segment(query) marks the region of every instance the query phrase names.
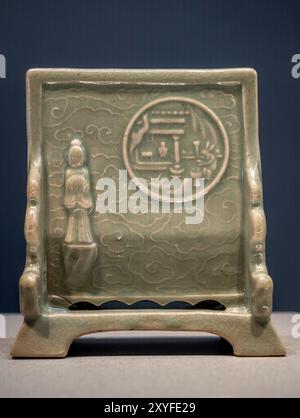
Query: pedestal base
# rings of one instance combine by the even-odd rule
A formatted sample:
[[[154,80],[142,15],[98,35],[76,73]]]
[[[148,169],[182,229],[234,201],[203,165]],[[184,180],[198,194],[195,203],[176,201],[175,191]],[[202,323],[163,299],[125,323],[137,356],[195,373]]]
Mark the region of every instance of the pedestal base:
[[[266,324],[261,324],[253,319],[250,313],[246,311],[237,311],[215,312],[203,310],[199,311],[167,310],[115,310],[102,312],[97,311],[52,313],[43,314],[39,319],[33,322],[24,323],[11,350],[12,357],[27,358],[61,358],[67,356],[70,346],[75,339],[82,335],[104,331],[149,330],[208,332],[220,336],[232,345],[235,356],[285,356],[285,350],[270,322]]]

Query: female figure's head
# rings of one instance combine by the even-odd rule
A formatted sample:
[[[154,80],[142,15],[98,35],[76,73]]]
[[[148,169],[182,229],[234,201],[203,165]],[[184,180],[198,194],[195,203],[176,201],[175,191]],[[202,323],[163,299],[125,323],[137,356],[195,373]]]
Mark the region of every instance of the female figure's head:
[[[68,163],[71,168],[78,168],[82,167],[85,163],[86,155],[85,156],[85,151],[80,140],[79,139],[76,139],[72,140],[71,145],[68,152]]]

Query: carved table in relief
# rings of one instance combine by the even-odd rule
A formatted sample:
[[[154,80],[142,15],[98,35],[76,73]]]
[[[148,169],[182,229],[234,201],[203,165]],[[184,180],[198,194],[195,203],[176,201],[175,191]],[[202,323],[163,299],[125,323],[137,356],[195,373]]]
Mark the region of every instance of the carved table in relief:
[[[92,332],[114,330],[182,330],[205,331],[219,335],[231,343],[235,354],[242,356],[284,355],[285,351],[270,322],[273,285],[265,264],[265,220],[263,208],[257,120],[257,83],[255,71],[250,69],[216,70],[71,70],[37,69],[28,71],[27,80],[28,145],[29,149],[28,199],[25,227],[27,246],[26,266],[20,281],[20,298],[24,322],[12,350],[13,357],[62,357],[67,355],[70,344],[78,336]],[[169,213],[145,211],[134,213],[127,210],[127,202],[119,202],[118,210],[102,214],[98,180],[108,178],[117,182],[125,175],[148,196],[154,192],[148,187],[151,177],[204,179],[204,215],[200,224],[187,223],[184,213],[177,213],[172,202]],[[196,198],[194,191],[188,198],[192,201]]]

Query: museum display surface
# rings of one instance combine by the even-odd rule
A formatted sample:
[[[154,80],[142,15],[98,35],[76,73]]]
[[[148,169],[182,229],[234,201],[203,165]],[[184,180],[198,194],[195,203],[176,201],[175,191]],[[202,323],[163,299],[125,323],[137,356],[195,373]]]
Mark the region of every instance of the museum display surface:
[[[34,69],[27,73],[28,171],[28,199],[25,226],[27,246],[26,266],[20,281],[20,300],[24,321],[12,349],[12,357],[65,357],[73,340],[82,335],[102,331],[125,330],[182,330],[214,333],[228,341],[237,356],[280,356],[286,353],[271,323],[273,285],[265,263],[265,240],[266,228],[263,206],[258,132],[257,77],[253,69],[199,70],[100,70]],[[170,192],[168,203],[153,179],[161,179],[161,191],[168,181],[175,186]],[[182,186],[179,197],[176,193],[178,183]]]

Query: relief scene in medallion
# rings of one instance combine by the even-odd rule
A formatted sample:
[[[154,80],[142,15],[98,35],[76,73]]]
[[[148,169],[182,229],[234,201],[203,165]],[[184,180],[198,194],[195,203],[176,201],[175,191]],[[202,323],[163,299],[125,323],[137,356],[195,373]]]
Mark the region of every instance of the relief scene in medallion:
[[[243,135],[241,92],[239,86],[192,86],[79,86],[62,87],[49,85],[44,89],[43,104],[43,145],[47,158],[46,165],[48,208],[47,283],[49,293],[73,301],[83,300],[98,303],[114,300],[130,303],[147,299],[163,304],[178,300],[196,303],[210,295],[227,303],[223,288],[230,295],[242,294],[244,290],[242,245],[241,241],[242,203],[241,196],[242,168],[241,163]],[[205,212],[203,222],[198,225],[186,225],[183,214],[170,213],[144,214],[122,213],[100,214],[95,210],[97,197],[96,184],[101,177],[108,177],[118,181],[120,170],[127,170],[129,179],[143,176],[148,182],[152,176],[205,178]]]

